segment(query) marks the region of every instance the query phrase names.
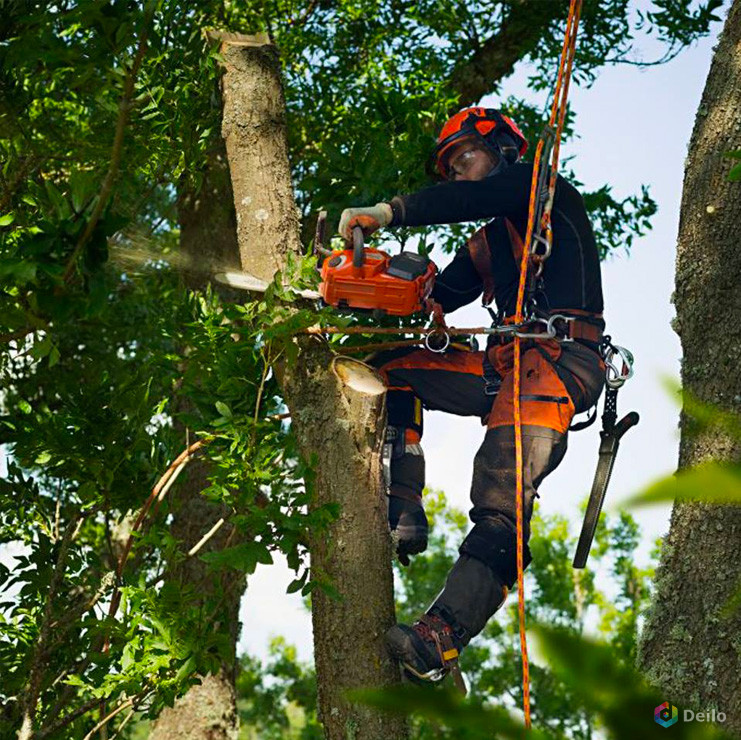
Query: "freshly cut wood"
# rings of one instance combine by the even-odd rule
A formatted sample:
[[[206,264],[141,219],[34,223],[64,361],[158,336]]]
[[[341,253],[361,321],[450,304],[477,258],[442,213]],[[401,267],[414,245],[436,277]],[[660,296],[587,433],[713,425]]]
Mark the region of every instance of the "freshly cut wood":
[[[341,356],[333,358],[332,365],[332,370],[349,390],[372,398],[386,392],[386,388],[382,379],[374,368],[356,359]]]

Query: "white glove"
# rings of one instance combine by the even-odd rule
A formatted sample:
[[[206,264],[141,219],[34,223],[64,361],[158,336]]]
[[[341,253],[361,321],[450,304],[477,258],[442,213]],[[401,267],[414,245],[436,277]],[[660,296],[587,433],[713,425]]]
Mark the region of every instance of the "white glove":
[[[346,209],[342,212],[338,231],[348,242],[352,239],[352,231],[355,226],[360,226],[363,232],[366,237],[380,228],[387,226],[393,218],[393,214],[390,204],[381,202],[372,207],[356,208],[350,208]]]

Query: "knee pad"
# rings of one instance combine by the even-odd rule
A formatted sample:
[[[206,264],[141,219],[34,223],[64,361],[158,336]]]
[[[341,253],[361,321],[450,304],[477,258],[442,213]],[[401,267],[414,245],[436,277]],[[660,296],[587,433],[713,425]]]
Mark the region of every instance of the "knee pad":
[[[386,436],[383,453],[384,476],[391,495],[400,486],[405,489],[410,489],[416,495],[421,497],[425,482],[425,461],[421,446],[415,443],[409,445],[406,440],[406,429],[398,427],[388,426],[386,432]]]
[[[389,427],[397,427],[414,430],[421,439],[423,431],[422,408],[421,400],[411,391],[391,389],[387,393],[387,423]]]
[[[465,539],[459,549],[460,554],[466,554],[481,561],[490,567],[504,585],[510,590],[517,580],[517,569],[516,550],[517,544],[516,531],[503,522],[493,519],[485,519],[476,523]],[[523,550],[523,564],[526,569],[532,559],[529,548],[525,542]]]

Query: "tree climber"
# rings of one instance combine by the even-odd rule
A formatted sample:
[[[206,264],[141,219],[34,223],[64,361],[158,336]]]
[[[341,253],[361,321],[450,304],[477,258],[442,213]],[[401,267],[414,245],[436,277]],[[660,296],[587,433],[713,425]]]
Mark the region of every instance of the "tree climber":
[[[387,644],[412,681],[438,680],[450,670],[459,678],[456,656],[504,602],[516,579],[516,503],[512,365],[514,343],[510,337],[491,335],[485,353],[450,349],[442,354],[425,349],[405,348],[383,352],[373,361],[387,381],[387,441],[393,445],[388,523],[398,538],[397,553],[402,564],[408,564],[410,555],[426,550],[428,525],[422,504],[424,461],[421,446],[423,407],[460,415],[480,417],[487,428],[482,444],[475,457],[471,491],[473,527],[459,548],[459,556],[434,604],[411,626],[397,624],[386,633]],[[520,261],[527,224],[533,164],[519,162],[528,144],[513,121],[496,110],[474,107],[457,112],[442,128],[432,160],[444,183],[365,208],[343,210],[339,231],[347,239],[359,224],[367,235],[385,226],[418,226],[492,219],[472,235],[437,279],[432,296],[447,314],[483,295],[484,306],[495,299],[500,318],[511,323],[516,307]],[[527,544],[534,501],[541,481],[560,464],[566,450],[568,429],[574,415],[595,405],[604,384],[605,366],[597,351],[604,327],[599,254],[580,192],[559,175],[552,212],[552,251],[533,293],[533,309],[541,318],[558,313],[574,320],[558,320],[559,336],[575,340],[522,339],[521,400],[524,484],[524,539]],[[524,565],[532,561],[529,549],[525,546]],[[541,322],[527,331],[545,328]]]

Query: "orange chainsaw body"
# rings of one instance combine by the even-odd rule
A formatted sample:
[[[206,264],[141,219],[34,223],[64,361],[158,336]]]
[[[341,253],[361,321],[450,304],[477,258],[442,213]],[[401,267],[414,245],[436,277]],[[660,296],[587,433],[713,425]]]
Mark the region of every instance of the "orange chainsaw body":
[[[334,252],[324,260],[321,270],[322,281],[319,290],[325,302],[329,305],[341,308],[376,310],[395,316],[406,316],[421,310],[432,290],[437,269],[434,263],[426,257],[410,252],[403,252],[393,257],[378,249],[364,248],[361,266],[354,265],[354,252],[350,249]]]

